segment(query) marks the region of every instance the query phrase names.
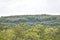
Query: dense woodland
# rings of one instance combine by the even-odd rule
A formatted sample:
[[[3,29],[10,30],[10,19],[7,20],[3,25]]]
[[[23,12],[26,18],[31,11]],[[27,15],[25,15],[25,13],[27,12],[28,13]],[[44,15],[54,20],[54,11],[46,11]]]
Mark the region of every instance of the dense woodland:
[[[60,40],[60,17],[58,14],[57,16],[53,15],[34,15],[36,16],[32,15],[34,16],[28,15],[30,16],[24,15],[26,16],[10,16],[4,17],[0,17],[0,40]]]

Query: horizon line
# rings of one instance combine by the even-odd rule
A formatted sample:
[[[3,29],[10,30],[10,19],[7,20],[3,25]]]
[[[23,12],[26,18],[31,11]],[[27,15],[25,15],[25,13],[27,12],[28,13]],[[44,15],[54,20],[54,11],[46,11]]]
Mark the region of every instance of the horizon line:
[[[4,17],[11,16],[22,16],[26,15],[27,16],[32,15],[30,16],[37,15],[55,15],[60,16],[60,14],[18,14],[14,15],[1,15],[0,17]]]

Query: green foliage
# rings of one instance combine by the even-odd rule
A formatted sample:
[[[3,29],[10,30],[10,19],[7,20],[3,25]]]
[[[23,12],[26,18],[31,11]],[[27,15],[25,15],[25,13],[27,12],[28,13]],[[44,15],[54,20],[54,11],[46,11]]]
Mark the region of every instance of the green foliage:
[[[0,20],[0,40],[60,40],[60,16],[47,15],[43,14],[45,15],[35,15],[31,16],[33,15],[25,16],[26,15],[20,16],[13,16],[1,17]]]
[[[24,23],[25,24],[26,22],[29,26],[30,24],[34,25],[38,23],[42,24],[46,26],[48,25],[49,26],[60,26],[60,16],[56,15],[48,15],[42,14],[44,15],[25,15],[13,16],[1,17],[0,18],[0,23],[7,24],[9,25],[7,26],[11,26],[15,24],[19,24]]]
[[[13,30],[9,29],[5,30],[4,30],[0,32],[0,40],[12,40],[12,38],[16,35],[13,34]]]
[[[10,28],[5,29],[1,30],[0,31],[0,40],[60,40],[60,26],[46,26],[39,24],[37,24],[33,26],[30,28],[29,29],[27,24],[17,24],[15,25]],[[4,29],[4,26],[3,27]]]

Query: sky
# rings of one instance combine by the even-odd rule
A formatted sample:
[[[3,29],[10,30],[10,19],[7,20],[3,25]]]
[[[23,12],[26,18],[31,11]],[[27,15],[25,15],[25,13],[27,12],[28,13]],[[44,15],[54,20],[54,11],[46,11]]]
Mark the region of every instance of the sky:
[[[60,15],[60,0],[0,0],[0,16],[4,16],[15,15],[30,15],[43,14],[47,14],[56,15]]]

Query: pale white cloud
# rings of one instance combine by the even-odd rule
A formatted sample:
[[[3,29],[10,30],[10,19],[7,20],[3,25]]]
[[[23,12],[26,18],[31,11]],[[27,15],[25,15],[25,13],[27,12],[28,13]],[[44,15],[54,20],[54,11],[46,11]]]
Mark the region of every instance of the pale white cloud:
[[[20,15],[18,14],[22,15],[26,14],[24,15],[29,14],[45,14],[43,13],[50,14],[55,14],[53,13],[58,14],[60,13],[60,0],[0,0],[0,16],[3,15]]]
[[[48,10],[47,11],[51,13],[55,13],[59,14],[60,12],[60,0],[48,0],[48,4],[47,2],[48,6],[47,8]]]

